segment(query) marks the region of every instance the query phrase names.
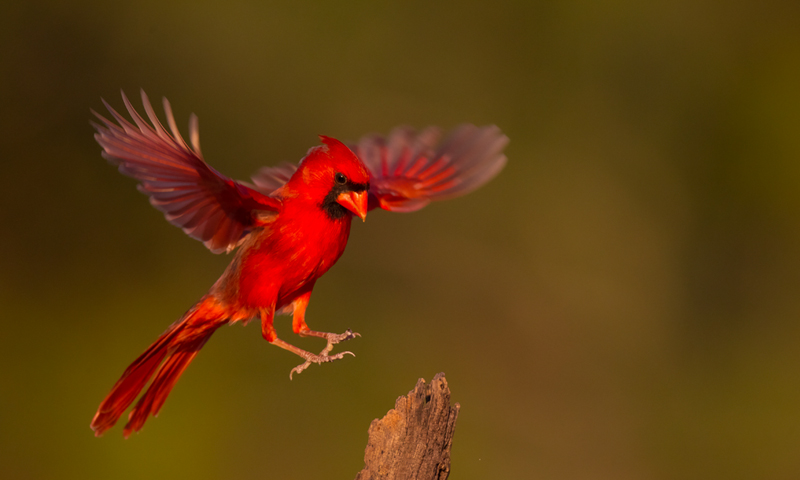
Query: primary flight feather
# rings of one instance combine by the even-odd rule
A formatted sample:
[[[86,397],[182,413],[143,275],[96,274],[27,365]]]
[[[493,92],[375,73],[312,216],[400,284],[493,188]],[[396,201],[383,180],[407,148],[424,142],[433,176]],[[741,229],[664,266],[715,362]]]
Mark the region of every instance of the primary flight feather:
[[[299,163],[262,168],[248,183],[231,180],[207,165],[200,150],[197,117],[191,115],[189,144],[181,137],[167,100],[163,100],[169,131],[161,125],[144,91],[140,92],[148,121],[138,114],[123,92],[122,97],[133,124],[104,102],[115,122],[93,112],[98,117],[95,138],[103,149],[103,155],[124,174],[137,179],[139,188],[168,220],[215,253],[237,250],[230,264],[209,291],[127,368],[97,410],[90,426],[98,437],[111,427],[138,396],[124,431],[125,438],[142,427],[149,416],[157,414],[180,375],[214,332],[223,325],[260,317],[265,340],[300,356],[305,361],[290,373],[300,373],[311,364],[338,360],[350,352],[330,354],[335,344],[358,336],[350,330],[337,334],[310,330],[305,321],[305,313],[314,284],[341,257],[348,240],[353,215],[365,220],[368,211],[375,208],[401,212],[416,211],[431,202],[463,195],[479,187],[498,174],[507,161],[503,151],[509,139],[495,126],[460,125],[440,143],[441,132],[433,126],[419,132],[399,126],[386,137],[372,134],[349,146],[321,135],[322,146],[313,147]],[[275,313],[291,313],[294,334],[324,338],[328,345],[317,355],[279,339],[272,325]]]

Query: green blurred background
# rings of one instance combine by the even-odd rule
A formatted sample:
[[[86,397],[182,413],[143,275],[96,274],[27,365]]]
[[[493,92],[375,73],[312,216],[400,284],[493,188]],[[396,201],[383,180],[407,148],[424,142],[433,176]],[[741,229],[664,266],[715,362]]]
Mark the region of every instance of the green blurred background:
[[[529,2],[286,2],[12,2],[0,5],[0,148],[3,158],[1,199],[0,476],[5,479],[275,478],[286,479],[353,478],[362,466],[369,422],[387,411],[418,380],[444,370],[461,409],[453,450],[453,479],[754,479],[800,479],[800,3],[793,1]],[[120,87],[136,98],[140,86],[155,100],[167,95],[185,134],[190,112],[199,115],[204,156],[216,169],[244,180],[261,166],[298,160],[322,133],[351,141],[368,132],[387,132],[396,125],[498,124],[511,139],[506,170],[486,187],[468,196],[406,215],[374,212],[365,224],[355,224],[347,254],[317,285],[307,318],[317,330],[358,330],[363,337],[347,345],[358,357],[310,369],[290,382],[287,375],[299,359],[263,341],[257,323],[221,329],[183,376],[159,416],[125,442],[119,426],[98,440],[88,427],[96,408],[127,365],[209,288],[231,257],[215,256],[165,221],[127,179],[102,159],[88,123],[90,108],[102,111],[101,96],[120,109]],[[294,341],[286,317],[281,317],[278,332]]]

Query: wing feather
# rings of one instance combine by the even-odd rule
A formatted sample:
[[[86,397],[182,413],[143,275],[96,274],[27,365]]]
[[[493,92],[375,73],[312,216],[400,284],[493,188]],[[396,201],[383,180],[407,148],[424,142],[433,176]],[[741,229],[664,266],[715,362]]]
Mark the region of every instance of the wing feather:
[[[294,173],[298,169],[297,165],[287,162],[274,167],[263,167],[251,178],[254,185],[263,193],[269,195],[284,185]]]
[[[370,208],[380,207],[392,211],[409,212],[418,210],[434,200],[442,200],[464,195],[486,183],[501,171],[507,161],[503,151],[509,139],[495,126],[478,127],[466,124],[457,127],[437,146],[441,131],[435,127],[429,127],[418,133],[408,127],[397,127],[387,138],[377,135],[366,136],[350,148],[362,159],[370,171]]]
[[[162,99],[170,132],[160,122],[146,94],[142,90],[141,95],[147,121],[138,113],[123,92],[122,99],[133,123],[116,111],[104,100],[103,101],[114,121],[93,112],[102,124],[91,122],[97,131],[95,138],[104,150],[103,156],[118,167],[120,172],[139,181],[137,188],[150,197],[150,203],[163,213],[169,222],[183,229],[185,233],[201,241],[215,254],[233,249],[256,224],[257,220],[278,212],[281,207],[280,201],[222,175],[205,163],[200,150],[197,116],[190,116],[189,136],[191,147],[182,138],[175,122],[169,101]]]

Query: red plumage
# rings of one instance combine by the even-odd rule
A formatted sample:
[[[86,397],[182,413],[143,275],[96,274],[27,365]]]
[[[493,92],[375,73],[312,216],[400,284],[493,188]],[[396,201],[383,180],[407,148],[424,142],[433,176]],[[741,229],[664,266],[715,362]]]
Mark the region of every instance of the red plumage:
[[[190,147],[179,134],[168,101],[163,100],[171,135],[159,122],[144,92],[141,97],[150,123],[139,116],[123,93],[123,100],[135,126],[106,104],[118,125],[97,114],[103,125],[96,125],[96,139],[104,149],[103,155],[123,173],[138,180],[140,189],[169,221],[216,253],[238,249],[231,263],[206,295],[128,367],[99,408],[90,426],[98,437],[111,428],[149,382],[149,387],[130,412],[124,435],[140,430],[148,416],[157,414],[177,380],[208,339],[222,325],[260,317],[264,339],[305,359],[292,373],[299,373],[311,364],[338,360],[350,351],[330,355],[333,345],[359,335],[349,331],[339,334],[311,331],[305,323],[305,312],[314,284],[341,256],[347,243],[353,214],[365,219],[368,210],[378,207],[393,211],[415,211],[432,201],[462,195],[484,184],[501,170],[506,160],[502,152],[508,140],[496,127],[459,126],[438,146],[439,131],[431,127],[418,134],[407,128],[398,128],[387,137],[368,136],[349,148],[337,140],[322,136],[323,146],[312,148],[298,166],[289,164],[261,169],[250,184],[228,179],[206,164],[200,151],[196,117],[190,117]],[[324,338],[328,343],[319,355],[304,351],[278,338],[273,327],[274,313],[292,313],[294,334]]]

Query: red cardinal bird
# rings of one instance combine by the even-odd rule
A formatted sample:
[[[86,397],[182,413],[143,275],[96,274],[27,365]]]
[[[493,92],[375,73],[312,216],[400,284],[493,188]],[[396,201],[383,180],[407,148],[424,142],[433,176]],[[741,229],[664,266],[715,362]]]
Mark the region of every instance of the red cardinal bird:
[[[341,334],[313,331],[305,323],[305,313],[314,284],[341,256],[347,243],[353,214],[364,220],[368,211],[379,206],[385,210],[408,212],[420,209],[431,201],[455,197],[482,186],[502,169],[507,159],[502,152],[508,140],[497,127],[458,126],[437,148],[440,130],[430,127],[419,133],[407,128],[396,128],[388,137],[366,136],[349,148],[334,138],[320,136],[323,146],[313,147],[297,166],[288,163],[274,168],[264,168],[253,177],[253,184],[231,180],[205,164],[199,148],[197,117],[190,117],[190,148],[179,134],[167,99],[162,100],[171,134],[161,124],[144,92],[140,93],[150,124],[136,112],[123,92],[122,98],[135,126],[104,102],[117,124],[93,112],[104,125],[95,124],[95,138],[104,150],[103,156],[118,167],[120,172],[139,180],[138,189],[149,196],[150,203],[165,214],[165,218],[217,254],[239,248],[229,266],[209,291],[127,368],[98,409],[90,425],[98,437],[111,427],[151,380],[150,386],[131,411],[123,436],[139,431],[150,414],[156,416],[176,381],[208,339],[220,326],[260,316],[264,339],[303,358],[304,362],[289,373],[300,373],[311,364],[334,361],[352,352],[330,353],[334,345],[359,335],[348,330]],[[278,338],[272,324],[275,313],[291,313],[294,334],[317,337],[327,340],[327,346],[318,354],[309,353]]]

